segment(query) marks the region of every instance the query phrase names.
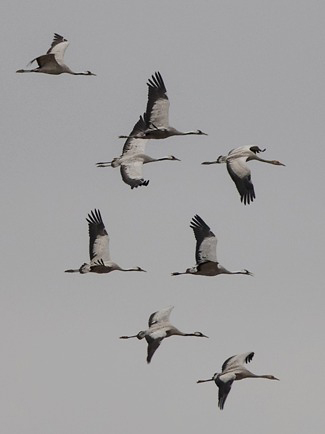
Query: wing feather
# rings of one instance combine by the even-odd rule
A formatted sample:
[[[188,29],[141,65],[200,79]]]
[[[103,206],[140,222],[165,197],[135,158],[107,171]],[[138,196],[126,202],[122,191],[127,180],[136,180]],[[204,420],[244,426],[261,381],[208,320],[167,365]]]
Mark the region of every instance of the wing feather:
[[[145,120],[149,129],[156,128],[168,128],[169,124],[169,102],[166,88],[161,75],[158,71],[147,81],[148,89],[148,99],[145,117]]]
[[[169,306],[165,308],[155,312],[151,314],[149,318],[148,323],[149,328],[154,324],[166,322],[170,321],[169,320],[170,314],[174,307],[175,306]]]
[[[140,116],[139,120],[137,122],[134,126],[130,134],[130,135],[125,142],[123,149],[123,155],[128,155],[143,154],[145,153],[145,148],[148,141],[148,139],[144,139],[131,137],[132,136],[140,136],[145,132],[146,128],[146,124],[144,120],[144,117]]]
[[[246,163],[247,157],[242,157],[238,158],[227,158],[227,169],[230,176],[234,182],[236,186],[241,198],[241,202],[244,202],[245,205],[254,201],[255,195],[254,187],[251,181],[251,172],[249,168]]]
[[[218,387],[218,405],[221,410],[224,408],[225,402],[229,393],[230,393],[231,389],[231,387],[236,377],[234,373],[228,373],[230,374],[219,375],[215,381]]]
[[[254,352],[247,352],[242,354],[236,355],[230,357],[223,363],[222,368],[222,372],[227,371],[231,369],[233,369],[239,366],[241,366],[245,363],[249,363],[253,358],[254,354]]]
[[[95,209],[89,213],[86,219],[88,223],[89,233],[89,247],[90,261],[94,262],[101,259],[104,261],[110,261],[109,248],[109,237],[102,220],[101,214],[99,210]]]
[[[55,32],[54,37],[51,46],[47,52],[46,54],[53,54],[56,60],[59,64],[62,64],[65,51],[69,44],[69,42],[62,36],[56,33]]]
[[[123,180],[126,184],[130,185],[131,189],[136,188],[140,186],[147,186],[149,182],[149,180],[144,180],[143,176],[142,175],[142,169],[143,165],[142,161],[138,160],[133,160],[129,162],[124,162],[121,164],[120,171]]]
[[[195,255],[197,264],[203,263],[209,261],[217,262],[216,247],[217,243],[217,239],[214,234],[209,227],[199,215],[195,215],[191,221],[190,226],[193,230],[197,242],[196,245],[196,251]]]
[[[150,362],[155,352],[158,348],[159,347],[162,340],[163,339],[153,339],[149,336],[146,336],[146,340],[148,344],[147,351],[147,363],[151,363]]]

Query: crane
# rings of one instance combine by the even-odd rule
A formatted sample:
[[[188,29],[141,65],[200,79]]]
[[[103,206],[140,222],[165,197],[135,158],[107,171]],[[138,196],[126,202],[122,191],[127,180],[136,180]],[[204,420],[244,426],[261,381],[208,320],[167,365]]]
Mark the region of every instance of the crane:
[[[200,130],[184,132],[179,131],[169,125],[169,101],[166,88],[160,72],[156,72],[147,82],[148,88],[148,99],[146,111],[144,115],[144,120],[146,124],[145,130],[136,134],[132,134],[129,136],[118,136],[121,138],[127,138],[132,137],[136,138],[159,139],[164,139],[171,136],[182,135],[208,135]]]
[[[249,378],[263,378],[273,380],[280,380],[272,375],[264,374],[266,375],[258,375],[254,374],[245,368],[244,364],[250,362],[254,356],[254,352],[247,352],[242,354],[233,356],[227,359],[223,364],[221,373],[215,373],[212,378],[205,380],[198,380],[197,383],[202,383],[212,381],[217,385],[219,389],[218,396],[218,405],[221,410],[223,409],[227,397],[231,389],[233,381]]]
[[[122,155],[113,159],[111,162],[103,162],[97,163],[97,167],[120,167],[120,171],[123,181],[133,189],[142,186],[147,186],[150,180],[144,180],[142,170],[143,165],[148,163],[168,160],[171,161],[181,161],[173,155],[156,159],[145,154],[146,143],[150,140],[146,138],[140,139],[133,138],[135,136],[142,133],[146,129],[146,125],[142,116],[140,116],[139,120],[134,126],[130,135],[126,140],[123,149]]]
[[[63,60],[65,51],[69,44],[69,42],[62,36],[54,32],[54,38],[50,48],[49,49],[46,54],[37,57],[30,61],[28,65],[31,65],[35,60],[39,66],[37,68],[25,70],[26,69],[20,69],[15,72],[19,73],[36,72],[57,75],[64,73],[75,75],[86,75],[88,76],[93,75],[93,76],[97,75],[89,71],[81,72],[74,72],[65,64]]]
[[[226,163],[228,172],[235,184],[240,195],[241,200],[245,205],[251,203],[255,198],[255,193],[253,184],[251,180],[251,172],[246,163],[249,161],[254,160],[280,166],[286,166],[277,160],[268,160],[260,158],[257,154],[266,150],[267,149],[260,149],[259,146],[253,145],[248,145],[233,149],[229,152],[227,156],[219,156],[216,161],[206,161],[201,164],[206,165],[221,163]]]
[[[155,312],[150,315],[148,323],[149,328],[145,331],[141,331],[137,334],[132,336],[121,336],[120,339],[125,339],[136,338],[140,340],[144,338],[146,339],[148,345],[147,350],[147,363],[151,363],[150,362],[155,352],[160,345],[163,339],[174,335],[177,336],[187,336],[204,337],[206,338],[209,337],[200,332],[188,333],[184,333],[179,330],[175,327],[169,322],[170,313],[174,307],[172,305]]]
[[[221,274],[243,274],[252,276],[253,274],[246,269],[238,271],[230,271],[223,267],[217,260],[216,251],[217,241],[216,237],[209,227],[199,215],[195,215],[192,219],[190,226],[193,229],[196,240],[196,250],[195,254],[196,262],[196,266],[189,268],[184,272],[175,272],[171,274],[174,276],[184,274],[214,276]]]
[[[64,271],[68,273],[76,273],[84,274],[90,272],[101,274],[117,270],[120,271],[146,271],[139,267],[124,269],[111,260],[109,250],[109,237],[103,222],[100,211],[95,209],[89,213],[87,218],[89,233],[89,245],[90,263],[83,263],[79,269],[69,269]]]

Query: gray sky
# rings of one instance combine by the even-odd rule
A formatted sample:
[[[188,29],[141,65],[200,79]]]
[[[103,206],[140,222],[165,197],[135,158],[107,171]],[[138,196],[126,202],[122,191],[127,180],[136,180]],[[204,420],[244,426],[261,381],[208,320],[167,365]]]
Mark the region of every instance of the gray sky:
[[[3,432],[14,434],[97,434],[160,433],[235,432],[260,434],[322,432],[324,399],[324,286],[321,278],[324,254],[324,75],[325,6],[320,1],[82,1],[6,1],[0,18],[3,44],[1,68],[1,200],[2,204],[0,322],[1,346],[1,386],[0,403]],[[133,191],[121,181],[118,169],[97,169],[94,164],[120,155],[123,143],[117,135],[129,133],[147,103],[147,79],[158,69],[163,76],[171,103],[170,124],[182,130],[201,129],[209,133],[208,137],[177,137],[148,144],[147,153],[156,157],[175,154],[182,162],[164,162],[146,166],[144,171],[151,184]],[[232,147],[253,143],[267,148],[264,157],[284,162],[286,167],[250,163],[257,198],[252,205],[244,207],[224,165],[203,167],[200,163],[228,152]],[[110,236],[112,257],[123,267],[142,266],[148,273],[113,273],[106,275],[66,275],[64,269],[79,266],[88,259],[87,213],[95,207],[100,209]],[[218,260],[229,269],[248,268],[256,277],[236,276],[203,277],[191,276],[170,277],[170,273],[193,266],[195,241],[189,222],[197,212],[218,236]],[[217,407],[217,388],[214,384],[196,385],[196,380],[217,373],[227,356],[253,350],[256,354],[249,368],[256,373],[269,373],[281,378],[280,382],[246,380],[235,383],[222,413]],[[148,367],[146,363],[146,343],[135,340],[121,341],[118,336],[143,330],[152,311],[174,304],[171,321],[184,332],[203,331],[210,340],[174,337],[164,341]],[[92,70],[98,77],[52,76],[14,73],[49,48],[54,32],[62,34],[71,42],[64,59],[73,70]]]

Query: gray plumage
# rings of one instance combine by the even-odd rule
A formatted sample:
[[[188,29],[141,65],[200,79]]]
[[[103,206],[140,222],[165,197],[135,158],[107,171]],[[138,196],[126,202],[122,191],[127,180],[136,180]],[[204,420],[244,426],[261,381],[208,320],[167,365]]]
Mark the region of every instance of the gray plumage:
[[[233,356],[228,358],[223,364],[221,373],[215,373],[212,378],[205,380],[198,380],[197,383],[202,383],[212,381],[218,386],[218,405],[221,410],[224,408],[225,402],[230,391],[234,381],[241,380],[247,378],[262,378],[274,380],[279,380],[272,375],[266,374],[262,375],[258,375],[254,374],[247,369],[244,365],[250,362],[253,358],[255,352],[247,352],[242,354]]]
[[[221,274],[237,274],[252,275],[252,273],[245,269],[238,271],[229,271],[217,262],[216,248],[217,244],[217,239],[216,237],[209,227],[199,215],[195,215],[190,223],[190,227],[193,229],[196,240],[196,248],[195,252],[196,266],[189,268],[184,272],[176,272],[172,273],[173,276],[177,275],[186,274],[210,276],[215,276]]]
[[[101,162],[97,163],[97,167],[120,167],[121,176],[123,181],[133,189],[142,186],[148,186],[149,180],[144,180],[142,171],[143,165],[149,163],[163,161],[180,161],[179,159],[172,155],[156,159],[145,154],[145,148],[149,139],[145,138],[135,138],[133,137],[144,132],[146,128],[146,125],[142,116],[141,116],[131,132],[124,145],[122,155],[113,159],[111,162]]]
[[[66,73],[74,75],[97,75],[89,71],[81,72],[75,72],[70,69],[64,62],[64,55],[65,51],[69,44],[69,42],[62,36],[56,33],[55,34],[51,46],[48,50],[46,54],[35,58],[29,62],[30,66],[35,60],[39,66],[37,68],[26,70],[20,69],[15,72],[22,73],[33,72],[50,74],[55,75],[59,75],[63,73]]]
[[[147,82],[148,88],[148,99],[146,111],[144,115],[144,120],[146,127],[144,131],[137,134],[132,134],[129,136],[120,136],[120,138],[134,137],[138,138],[157,139],[163,139],[177,135],[208,135],[200,130],[182,132],[169,125],[169,101],[166,88],[160,72],[156,72]]]
[[[160,345],[163,339],[172,336],[185,336],[208,337],[200,332],[188,333],[183,333],[169,322],[170,314],[174,306],[168,306],[168,307],[155,312],[150,315],[148,323],[148,329],[144,331],[140,331],[137,335],[127,336],[121,336],[120,339],[125,339],[136,338],[140,340],[144,338],[146,339],[148,345],[147,350],[147,363],[151,363],[150,362],[155,352]]]
[[[209,161],[201,163],[204,165],[226,163],[228,172],[235,184],[240,195],[241,202],[245,204],[250,204],[256,198],[255,193],[254,186],[251,180],[251,172],[246,163],[252,160],[255,160],[275,165],[286,166],[277,160],[267,160],[260,158],[257,154],[264,151],[254,144],[233,149],[229,152],[227,156],[219,156],[216,161]]]
[[[95,209],[89,213],[87,218],[89,234],[89,249],[90,263],[83,263],[79,269],[69,269],[64,271],[68,273],[77,273],[84,274],[90,272],[101,274],[108,273],[112,271],[146,271],[139,267],[124,269],[114,262],[111,259],[109,251],[109,237],[103,222],[100,211]]]

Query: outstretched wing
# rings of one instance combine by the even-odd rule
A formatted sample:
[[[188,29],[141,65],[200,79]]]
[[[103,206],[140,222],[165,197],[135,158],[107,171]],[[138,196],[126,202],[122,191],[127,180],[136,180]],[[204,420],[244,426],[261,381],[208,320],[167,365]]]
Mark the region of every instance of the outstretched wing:
[[[52,62],[55,63],[55,58],[54,54],[45,54],[31,60],[28,65],[30,65],[35,61],[37,61],[37,63],[40,68],[46,66],[44,65],[48,64]]]
[[[150,362],[155,352],[158,348],[159,347],[162,340],[163,339],[153,339],[149,336],[146,336],[146,340],[148,344],[147,351],[147,363],[151,363]]]
[[[223,363],[222,368],[222,372],[230,370],[243,365],[250,362],[253,358],[254,354],[254,352],[248,352],[230,357]]]
[[[226,374],[222,374],[218,375],[215,381],[217,386],[218,386],[219,391],[218,392],[218,405],[221,410],[224,408],[224,405],[228,395],[230,393],[231,387],[236,377],[234,373],[228,373]]]
[[[54,33],[54,37],[51,46],[47,52],[47,54],[53,54],[56,60],[59,64],[62,64],[65,51],[69,44],[69,42],[62,36],[56,33]]]
[[[102,219],[101,214],[99,210],[95,209],[89,213],[86,219],[88,223],[89,233],[89,251],[91,263],[101,259],[104,261],[110,261],[109,248],[109,238]]]
[[[146,124],[144,120],[144,117],[140,116],[139,120],[137,122],[134,126],[131,132],[124,145],[123,150],[123,155],[127,155],[144,154],[146,145],[149,139],[134,138],[133,136],[139,137],[144,133],[147,128]]]
[[[121,164],[120,168],[120,172],[123,180],[126,184],[130,185],[131,189],[136,188],[140,186],[147,186],[149,182],[149,180],[144,180],[143,176],[142,175],[142,169],[143,165],[142,161],[138,160],[127,162]],[[134,140],[138,140],[139,139],[134,139]]]
[[[239,157],[241,158],[227,159],[227,169],[230,176],[234,182],[236,186],[241,198],[241,202],[244,202],[245,205],[253,201],[255,197],[254,187],[251,181],[251,172],[246,163],[247,157]]]
[[[174,307],[175,306],[169,306],[165,308],[155,312],[150,315],[148,323],[149,327],[149,328],[154,324],[165,322],[168,322],[170,314]]]
[[[199,215],[195,215],[191,221],[190,226],[193,230],[197,242],[196,245],[196,254],[195,252],[196,263],[199,264],[209,261],[217,262],[216,249],[217,239],[214,234],[210,229],[210,228],[203,220]]]
[[[148,129],[163,128],[168,128],[169,124],[169,101],[167,95],[167,91],[164,83],[160,73],[156,72],[148,81],[148,99],[145,117],[146,124]]]

